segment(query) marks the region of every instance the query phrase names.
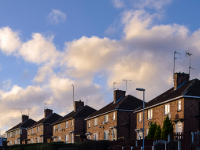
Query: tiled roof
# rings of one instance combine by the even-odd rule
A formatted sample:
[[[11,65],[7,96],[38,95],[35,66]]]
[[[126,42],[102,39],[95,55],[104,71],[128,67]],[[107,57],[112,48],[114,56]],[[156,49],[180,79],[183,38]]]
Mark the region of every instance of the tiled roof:
[[[87,117],[91,114],[95,112],[96,110],[93,108],[89,106],[86,105],[82,107],[75,111],[75,112],[73,111],[61,118],[54,123],[52,124],[57,124],[64,121],[68,120],[72,118],[83,118],[83,119]]]
[[[120,100],[119,100],[115,103],[112,102],[107,105],[99,110],[95,112],[86,118],[87,119],[92,118],[90,117],[98,116],[104,113],[115,110],[115,109],[126,110],[132,110],[132,111],[136,109],[143,104],[143,101],[131,95],[128,95],[126,96]]]
[[[196,96],[200,97],[200,80],[196,79],[194,79],[185,83],[180,87],[178,89],[174,90],[174,87],[171,88],[165,92],[155,98],[151,100],[145,104],[145,107],[150,107],[157,104],[164,102],[168,100],[173,99],[177,97],[184,96],[182,95],[189,96]],[[141,107],[138,109],[142,109],[142,105]]]
[[[61,116],[55,113],[54,113],[49,116],[45,118],[43,118],[37,122],[33,124],[33,125],[28,128],[31,128],[37,126],[41,124],[51,124],[55,122],[63,116]]]
[[[22,122],[13,127],[7,131],[5,132],[7,132],[17,129],[22,128],[26,128],[30,126],[35,123],[35,121],[31,119],[29,119],[27,120],[22,123]]]

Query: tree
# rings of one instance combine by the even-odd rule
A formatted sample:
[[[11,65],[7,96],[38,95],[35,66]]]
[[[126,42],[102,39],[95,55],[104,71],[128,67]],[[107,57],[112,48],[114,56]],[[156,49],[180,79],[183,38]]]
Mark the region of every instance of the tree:
[[[155,136],[154,134],[154,139],[158,139],[161,138],[161,128],[159,124],[156,129]]]
[[[147,139],[153,139],[156,131],[157,125],[156,123],[152,123],[149,128],[149,133],[148,131]]]
[[[168,116],[167,116],[164,121],[163,126],[163,128],[161,134],[161,138],[167,138],[168,134],[174,133],[173,132],[173,125],[171,121],[170,121]]]

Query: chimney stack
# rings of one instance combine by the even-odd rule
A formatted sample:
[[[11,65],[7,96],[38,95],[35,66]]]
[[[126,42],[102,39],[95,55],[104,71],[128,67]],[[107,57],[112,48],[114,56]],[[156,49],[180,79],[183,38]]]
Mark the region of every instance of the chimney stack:
[[[30,116],[25,115],[22,115],[22,123],[30,118],[28,117]]]
[[[74,101],[74,112],[76,112],[76,110],[83,106],[84,106],[84,102],[80,100],[78,101]]]
[[[180,72],[178,73],[174,73],[174,90],[175,90],[181,85],[185,82],[189,81],[189,74],[183,73],[185,72],[181,73]]]
[[[47,109],[44,110],[44,118],[45,118],[52,114],[53,112],[53,110],[47,108]]]
[[[126,91],[119,90],[115,90],[114,93],[114,103],[116,103],[116,101],[123,97],[125,97],[125,95]]]

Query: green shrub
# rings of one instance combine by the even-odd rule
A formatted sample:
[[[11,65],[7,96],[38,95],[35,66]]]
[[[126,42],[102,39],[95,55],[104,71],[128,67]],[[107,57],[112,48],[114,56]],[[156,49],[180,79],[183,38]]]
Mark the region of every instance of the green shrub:
[[[157,124],[156,123],[152,123],[149,128],[149,133],[148,131],[147,139],[154,139],[155,131],[156,133]]]
[[[156,129],[155,136],[154,134],[154,139],[158,139],[161,138],[161,128],[159,124]]]
[[[161,138],[167,138],[168,134],[173,133],[173,125],[171,121],[170,121],[168,116],[167,116],[164,121],[163,126],[163,128],[161,134]]]

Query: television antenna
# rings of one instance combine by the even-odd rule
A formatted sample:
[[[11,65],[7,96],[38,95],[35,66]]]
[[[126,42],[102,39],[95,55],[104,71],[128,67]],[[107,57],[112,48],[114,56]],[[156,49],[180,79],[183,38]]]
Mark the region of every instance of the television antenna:
[[[182,55],[180,53],[175,50],[174,53],[174,61],[173,74],[173,78],[174,80],[175,67],[175,60],[179,58],[176,58],[176,54]]]
[[[73,90],[73,107],[74,105],[74,88],[76,86],[72,84]]]
[[[186,51],[186,52],[185,56],[188,57],[189,57],[189,79],[190,77],[190,71],[191,69],[195,70],[195,69],[191,67],[191,56],[192,54]]]
[[[114,82],[113,85],[113,92],[115,88],[114,85],[116,84],[120,84],[116,82]]]
[[[132,80],[128,80],[124,79],[122,80],[126,82],[126,93],[127,91],[127,82]]]

